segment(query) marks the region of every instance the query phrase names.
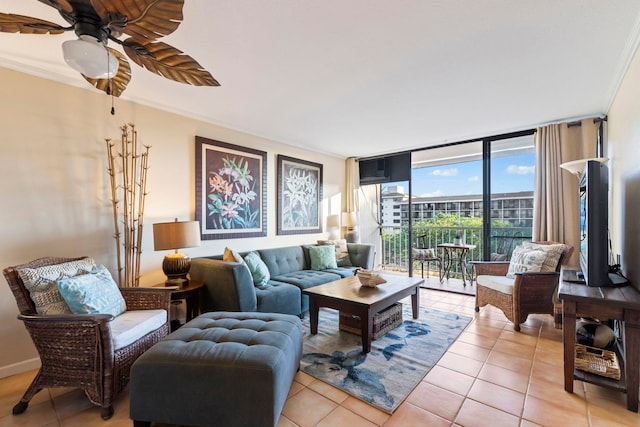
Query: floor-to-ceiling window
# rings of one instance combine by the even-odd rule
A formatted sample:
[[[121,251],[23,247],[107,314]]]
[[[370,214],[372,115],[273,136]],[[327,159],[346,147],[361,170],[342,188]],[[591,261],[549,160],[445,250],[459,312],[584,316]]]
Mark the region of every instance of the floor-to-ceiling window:
[[[411,175],[409,181],[393,181],[377,184],[375,202],[378,207],[378,217],[381,258],[379,262],[384,268],[412,272],[416,265],[411,256],[411,249],[420,246],[438,250],[438,245],[457,242],[471,246],[467,255],[468,260],[509,259],[514,247],[521,242],[531,238],[533,207],[533,169],[534,165],[533,132],[516,133],[411,152]],[[451,277],[460,277],[462,267],[453,264]],[[436,264],[425,267],[440,268]]]

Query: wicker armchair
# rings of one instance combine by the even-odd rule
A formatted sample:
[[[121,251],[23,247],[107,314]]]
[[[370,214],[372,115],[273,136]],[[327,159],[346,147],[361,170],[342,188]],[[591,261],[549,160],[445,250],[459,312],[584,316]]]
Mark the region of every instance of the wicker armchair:
[[[520,331],[520,324],[525,322],[529,314],[547,314],[554,315],[554,307],[553,296],[558,285],[560,267],[567,262],[573,251],[573,247],[567,246],[562,253],[557,264],[556,271],[552,272],[536,272],[516,273],[515,279],[509,279],[505,277],[509,268],[509,261],[481,262],[473,262],[476,272],[476,303],[475,312],[479,311],[480,307],[490,304],[500,309],[510,321],[514,323],[514,330]],[[538,244],[555,244],[559,242],[534,242]]]
[[[30,334],[41,360],[41,368],[18,404],[13,407],[13,414],[23,413],[34,395],[46,387],[74,387],[83,389],[91,402],[102,408],[101,415],[104,420],[109,419],[113,413],[113,403],[118,394],[128,384],[131,365],[141,354],[169,333],[170,290],[159,288],[126,288],[120,289],[127,306],[127,312],[137,310],[165,309],[167,314],[166,322],[132,343],[121,348],[114,349],[111,325],[113,316],[107,314],[89,315],[72,314],[66,315],[41,315],[37,314],[35,305],[18,272],[22,268],[35,268],[77,260],[82,258],[59,258],[49,257],[39,259],[25,264],[4,269],[3,273],[14,295],[20,312],[18,319],[22,321]]]

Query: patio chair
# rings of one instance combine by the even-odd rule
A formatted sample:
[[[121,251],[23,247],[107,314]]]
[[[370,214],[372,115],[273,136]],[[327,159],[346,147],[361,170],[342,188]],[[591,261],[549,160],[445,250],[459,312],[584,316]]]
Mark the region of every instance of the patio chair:
[[[507,277],[510,261],[500,261],[474,262],[476,274],[476,304],[475,311],[479,312],[480,307],[490,304],[500,309],[510,321],[514,323],[514,330],[520,331],[520,324],[525,322],[529,314],[547,314],[554,315],[554,304],[553,297],[558,285],[560,267],[568,261],[573,250],[571,246],[558,247],[559,242],[540,242],[528,243],[532,249],[546,249],[545,246],[560,252],[556,262],[543,264],[540,272],[521,272],[515,273],[514,278]],[[543,261],[553,261],[554,257],[546,257]]]
[[[427,244],[427,235],[421,235],[416,237],[416,247],[412,249],[412,255],[413,261],[418,261],[421,265],[421,277],[424,278],[424,264],[427,263],[427,279],[429,276],[430,264],[433,263],[437,264],[439,275],[441,283],[443,279],[442,274],[442,260],[438,256],[434,248],[429,248]]]
[[[20,401],[13,409],[14,416],[23,413],[34,395],[46,387],[73,387],[82,389],[92,403],[102,408],[101,417],[108,420],[113,414],[113,403],[118,394],[128,384],[131,365],[141,354],[169,333],[170,289],[156,288],[121,288],[120,291],[126,303],[126,311],[114,318],[111,314],[38,314],[36,306],[21,276],[19,271],[34,271],[46,267],[51,269],[60,268],[67,263],[88,258],[59,258],[49,257],[38,259],[28,263],[3,269],[3,273],[16,300],[20,313],[17,318],[23,322],[31,337],[41,359],[41,367]]]

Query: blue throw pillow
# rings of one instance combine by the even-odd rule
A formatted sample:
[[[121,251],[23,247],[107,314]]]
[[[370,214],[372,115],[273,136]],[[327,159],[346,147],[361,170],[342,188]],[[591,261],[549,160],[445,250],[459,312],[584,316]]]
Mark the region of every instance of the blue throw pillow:
[[[313,246],[309,248],[309,252],[312,270],[318,270],[333,269],[337,268],[336,256],[334,246],[326,245],[321,245],[319,246]]]
[[[264,262],[260,257],[258,253],[254,252],[251,252],[244,257],[244,261],[249,269],[254,281],[254,286],[262,288],[268,286],[268,282],[270,279],[270,273],[267,266]]]
[[[100,265],[89,273],[64,279],[57,280],[56,284],[61,295],[71,309],[72,313],[79,314],[109,314],[116,316],[126,311],[126,304],[119,289],[108,270],[104,266]]]

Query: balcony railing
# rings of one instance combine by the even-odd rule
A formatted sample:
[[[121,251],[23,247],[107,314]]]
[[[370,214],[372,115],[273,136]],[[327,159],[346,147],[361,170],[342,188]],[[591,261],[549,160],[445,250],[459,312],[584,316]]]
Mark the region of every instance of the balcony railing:
[[[483,259],[483,230],[479,227],[440,227],[430,226],[413,228],[413,245],[408,240],[408,230],[406,226],[400,227],[382,227],[382,268],[399,271],[408,271],[410,259],[410,248],[417,248],[416,240],[418,236],[423,236],[424,247],[436,249],[437,255],[442,256],[441,251],[437,249],[437,245],[443,243],[453,243],[455,238],[460,238],[463,243],[476,246],[467,253],[467,261],[478,261]],[[491,246],[490,251],[494,260],[509,260],[513,249],[523,241],[531,241],[531,229],[526,227],[502,227],[493,229],[490,241]],[[459,265],[454,264],[451,272],[455,275],[461,274]],[[415,262],[414,269],[419,267],[419,263]]]

